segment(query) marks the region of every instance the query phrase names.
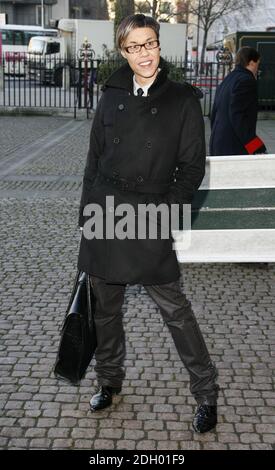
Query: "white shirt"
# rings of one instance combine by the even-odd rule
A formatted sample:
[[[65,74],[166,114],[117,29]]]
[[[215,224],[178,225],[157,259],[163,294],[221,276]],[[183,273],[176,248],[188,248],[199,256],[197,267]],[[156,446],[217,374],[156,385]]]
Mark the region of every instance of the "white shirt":
[[[133,92],[136,97],[137,95],[137,90],[142,87],[143,93],[142,97],[147,97],[148,95],[148,90],[151,86],[155,80],[155,79],[150,82],[149,84],[145,85],[142,86],[138,84],[136,80],[135,75],[133,75]],[[160,69],[157,70],[160,71]]]

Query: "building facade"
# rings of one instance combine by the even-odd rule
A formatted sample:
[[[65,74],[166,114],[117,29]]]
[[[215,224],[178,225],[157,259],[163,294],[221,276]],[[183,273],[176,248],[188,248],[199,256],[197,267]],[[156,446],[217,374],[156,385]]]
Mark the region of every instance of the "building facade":
[[[67,18],[82,19],[98,19],[107,20],[109,19],[108,8],[108,0],[58,0],[57,1],[52,10],[53,19]]]
[[[57,20],[61,18],[90,19],[100,19],[104,20],[109,19],[108,6],[108,0],[44,0],[44,26],[50,26],[51,20]],[[41,11],[42,0],[0,0],[0,14],[5,14],[6,19],[6,23],[11,24],[34,25],[42,25],[42,18]]]
[[[6,18],[6,23],[10,24],[33,25],[42,25],[42,19],[41,0],[0,0],[0,13],[5,14]],[[47,27],[52,16],[52,8],[55,3],[57,3],[57,0],[44,0],[44,25]]]

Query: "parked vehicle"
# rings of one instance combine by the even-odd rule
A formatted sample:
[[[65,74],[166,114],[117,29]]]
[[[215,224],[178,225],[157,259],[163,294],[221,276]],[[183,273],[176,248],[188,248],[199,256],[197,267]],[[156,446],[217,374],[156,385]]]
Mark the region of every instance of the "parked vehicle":
[[[38,35],[41,37],[51,37],[57,36],[58,33],[56,29],[46,29],[38,26],[18,25],[7,24],[5,25],[0,25],[0,55],[4,63],[4,73],[11,75],[25,75],[25,61],[29,42],[31,38]]]
[[[69,70],[70,81],[73,85],[78,79],[79,59],[81,58],[80,53],[81,48],[85,40],[91,45],[90,58],[100,57],[103,53],[103,43],[109,49],[113,49],[113,22],[104,20],[89,20],[61,19],[58,23],[58,37],[32,37],[29,43],[27,56],[29,73],[30,78],[38,80],[42,83],[50,83],[58,86],[62,86],[63,71],[65,67]]]

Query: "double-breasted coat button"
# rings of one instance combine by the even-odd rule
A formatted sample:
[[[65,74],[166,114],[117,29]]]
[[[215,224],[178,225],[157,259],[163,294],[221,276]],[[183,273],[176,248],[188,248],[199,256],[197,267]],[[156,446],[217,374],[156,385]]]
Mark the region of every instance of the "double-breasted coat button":
[[[148,148],[151,148],[152,146],[152,142],[148,140],[146,144],[147,149]]]
[[[120,141],[119,137],[115,137],[113,141],[115,144],[118,144]]]
[[[137,178],[137,182],[142,183],[144,180],[142,176],[140,174]]]
[[[118,109],[121,111],[124,110],[125,107],[124,104],[123,105],[122,103],[118,105]]]
[[[156,107],[152,107],[151,109],[151,113],[154,114],[158,113],[157,112],[157,108]]]

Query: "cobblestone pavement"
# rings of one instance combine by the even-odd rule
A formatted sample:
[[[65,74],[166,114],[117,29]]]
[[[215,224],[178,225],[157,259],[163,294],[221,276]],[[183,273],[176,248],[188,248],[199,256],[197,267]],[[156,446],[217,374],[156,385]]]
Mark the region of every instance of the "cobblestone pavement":
[[[200,436],[192,432],[191,421],[196,406],[189,390],[187,374],[178,356],[170,335],[156,306],[141,285],[127,286],[123,311],[127,342],[127,373],[122,393],[115,397],[112,407],[91,415],[88,404],[95,385],[94,361],[80,387],[66,386],[55,379],[52,371],[59,340],[59,332],[75,274],[79,235],[77,227],[77,218],[81,181],[87,150],[90,122],[41,117],[1,118],[0,134],[4,145],[1,150],[0,169],[1,251],[0,318],[1,338],[0,353],[1,373],[0,398],[1,403],[0,432],[0,448],[5,449],[184,449],[273,449],[275,440],[274,417],[274,346],[275,264],[190,264],[182,267],[182,285],[194,308],[212,357],[218,368],[221,391],[219,399],[219,421],[216,431]]]

